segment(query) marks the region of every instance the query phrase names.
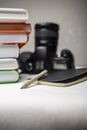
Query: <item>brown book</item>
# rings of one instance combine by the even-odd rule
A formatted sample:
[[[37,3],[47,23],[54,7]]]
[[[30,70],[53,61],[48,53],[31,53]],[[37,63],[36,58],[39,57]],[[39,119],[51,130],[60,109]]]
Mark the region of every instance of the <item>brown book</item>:
[[[23,31],[23,30],[30,33],[31,31],[31,24],[29,23],[0,23],[0,32],[13,31],[13,30],[20,31],[18,30]]]
[[[27,43],[29,39],[29,35],[31,31],[31,24],[27,23],[1,23],[0,26],[0,43],[8,44],[12,43],[11,44],[15,43],[19,44],[19,47],[21,47]]]

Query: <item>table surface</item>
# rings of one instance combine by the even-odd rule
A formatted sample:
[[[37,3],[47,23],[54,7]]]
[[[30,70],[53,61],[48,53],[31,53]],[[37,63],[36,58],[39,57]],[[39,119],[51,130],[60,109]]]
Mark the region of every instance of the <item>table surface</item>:
[[[63,129],[66,130],[71,130],[78,129],[83,130],[87,128],[87,81],[68,87],[58,87],[42,85],[36,85],[30,88],[24,89],[20,89],[21,87],[24,83],[25,79],[29,78],[29,75],[21,75],[21,78],[19,82],[18,83],[8,84],[0,84],[0,130],[59,130]]]

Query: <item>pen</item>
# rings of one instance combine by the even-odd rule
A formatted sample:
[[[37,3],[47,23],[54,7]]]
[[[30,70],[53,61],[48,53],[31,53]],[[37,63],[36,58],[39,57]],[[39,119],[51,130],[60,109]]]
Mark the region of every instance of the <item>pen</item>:
[[[23,89],[30,87],[29,86],[40,78],[48,72],[49,71],[45,70],[36,75],[31,79],[30,80],[26,80],[22,87],[20,88]]]

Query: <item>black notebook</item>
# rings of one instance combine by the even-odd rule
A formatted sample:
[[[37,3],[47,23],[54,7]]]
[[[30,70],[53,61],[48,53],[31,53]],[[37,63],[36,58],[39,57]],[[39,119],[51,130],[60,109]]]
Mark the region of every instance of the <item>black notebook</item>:
[[[87,68],[84,68],[80,69],[75,69],[61,70],[56,71],[49,73],[48,74],[48,75],[39,79],[38,84],[41,84],[55,86],[68,86],[79,83],[83,81],[87,80]]]

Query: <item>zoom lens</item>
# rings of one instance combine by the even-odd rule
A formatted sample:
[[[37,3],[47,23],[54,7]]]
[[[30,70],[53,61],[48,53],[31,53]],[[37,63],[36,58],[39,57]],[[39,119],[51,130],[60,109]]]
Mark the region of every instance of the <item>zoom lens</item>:
[[[44,23],[37,23],[35,26],[35,47],[40,46],[47,46],[47,48],[51,51],[49,52],[56,53],[58,40],[59,34],[58,35],[59,29],[59,25],[54,23],[48,23],[50,22],[46,23],[48,22]]]

